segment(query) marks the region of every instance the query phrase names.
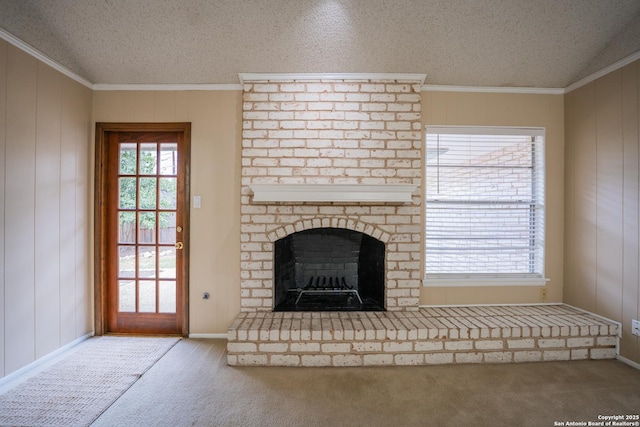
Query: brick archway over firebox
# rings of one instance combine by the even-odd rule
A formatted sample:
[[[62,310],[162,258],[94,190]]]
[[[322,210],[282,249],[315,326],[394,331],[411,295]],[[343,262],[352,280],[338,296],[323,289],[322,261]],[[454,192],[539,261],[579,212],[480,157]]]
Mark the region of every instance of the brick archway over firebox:
[[[386,245],[390,240],[390,234],[382,230],[374,225],[351,219],[342,217],[334,217],[330,218],[303,219],[294,223],[285,225],[274,230],[268,234],[268,239],[272,243],[290,234],[297,232],[304,231],[316,228],[341,228],[364,233],[381,241]]]

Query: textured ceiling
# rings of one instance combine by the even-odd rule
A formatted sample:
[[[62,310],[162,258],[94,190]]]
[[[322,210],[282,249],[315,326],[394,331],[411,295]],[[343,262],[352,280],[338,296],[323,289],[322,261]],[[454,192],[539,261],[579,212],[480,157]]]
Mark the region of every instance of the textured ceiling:
[[[426,84],[478,86],[564,87],[587,75],[640,50],[640,0],[195,0],[0,0],[0,27],[92,83],[109,84],[238,83],[238,73],[427,73]]]

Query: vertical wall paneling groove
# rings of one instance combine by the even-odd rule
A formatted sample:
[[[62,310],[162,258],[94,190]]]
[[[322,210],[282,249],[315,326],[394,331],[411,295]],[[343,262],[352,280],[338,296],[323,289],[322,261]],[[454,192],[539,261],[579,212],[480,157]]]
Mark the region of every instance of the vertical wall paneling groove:
[[[89,250],[88,198],[91,91],[19,49],[0,40],[0,164],[2,168],[0,175],[0,298],[0,379],[55,351],[90,332],[93,324],[89,318],[91,309],[89,288],[91,284],[87,277]]]
[[[60,118],[62,87],[62,75],[40,62],[38,66],[36,142],[35,223],[35,307],[36,323],[35,328],[36,358],[42,357],[60,347],[60,332],[58,323],[60,290],[59,285],[59,251],[60,239],[58,228],[50,225],[59,223],[60,144]]]
[[[0,377],[5,376],[5,318],[6,314],[5,295],[5,249],[6,245],[5,232],[5,175],[6,167],[5,156],[6,134],[6,104],[7,78],[6,69],[8,49],[8,43],[0,39],[0,165],[1,169],[0,174],[0,312]]]
[[[5,251],[5,345],[12,350],[5,354],[6,371],[11,372],[35,360],[34,311],[34,228],[35,149],[37,66],[37,60],[15,47],[9,46],[7,69],[7,97],[6,164],[5,241],[11,249]]]
[[[575,192],[574,199],[575,227],[576,233],[573,257],[576,263],[580,268],[576,271],[575,282],[575,300],[567,299],[578,306],[591,311],[595,310],[596,294],[596,272],[597,268],[596,253],[597,246],[596,239],[596,151],[595,89],[595,84],[592,83],[584,87],[583,91],[576,93],[576,133],[572,136],[576,146],[575,153]]]
[[[631,328],[623,326],[630,325],[632,319],[637,318],[638,310],[638,262],[640,258],[638,237],[639,233],[640,218],[639,213],[640,209],[639,200],[640,181],[638,157],[640,152],[639,148],[638,117],[638,62],[629,65],[621,70],[622,78],[622,120],[624,172],[623,181],[623,270],[622,307],[623,339],[621,343],[622,350],[633,359],[637,359],[637,340],[631,333]],[[630,345],[636,340],[636,345]]]
[[[637,114],[636,143],[638,147],[638,191],[637,195],[640,206],[640,61],[636,61],[636,100],[635,107]],[[640,248],[639,249],[638,259],[636,260],[637,274],[637,279],[635,283],[636,288],[637,304],[635,310],[631,309],[630,313],[635,316],[632,318],[640,320]],[[635,350],[635,356],[632,360],[640,363],[640,337],[633,336],[630,340]],[[640,247],[640,215],[639,213],[638,224],[638,246]],[[633,287],[633,282],[629,284]],[[628,327],[628,324],[622,328]],[[633,355],[628,356],[633,358]]]
[[[566,206],[574,205],[565,220],[570,224],[565,240],[565,302],[623,323],[620,355],[640,364],[640,339],[631,334],[631,320],[640,317],[640,84],[640,61],[636,61],[621,69],[610,73],[566,95],[567,155],[574,158],[567,162],[567,176],[574,175],[573,185],[566,185]]]
[[[61,267],[60,271],[61,313],[61,339],[63,345],[73,340],[76,336],[76,258],[75,247],[76,241],[75,237],[76,227],[76,202],[75,198],[76,186],[76,131],[74,124],[77,112],[73,110],[71,85],[70,81],[65,81],[63,89],[63,107],[61,149],[61,178],[60,201],[61,206],[60,217],[60,255]]]
[[[564,274],[565,280],[563,286],[563,300],[575,294],[573,281],[567,279],[575,276],[575,272],[573,266],[573,262],[575,255],[574,245],[575,239],[575,199],[573,196],[575,193],[575,163],[576,151],[574,142],[570,139],[571,135],[566,131],[565,138],[565,190],[564,211],[565,215],[564,224]],[[571,93],[566,95],[564,100],[565,120],[565,129],[569,129],[573,128],[575,123],[574,94]]]
[[[622,145],[622,124],[621,73],[617,70],[596,81],[596,108],[597,144],[596,148],[597,162],[596,168],[597,178],[597,223],[596,227],[597,239],[597,266],[596,281],[597,285],[596,310],[604,316],[612,318],[618,316],[621,311],[622,259],[623,230],[622,203],[622,172],[623,168]]]
[[[70,90],[73,94],[72,105],[74,114],[75,143],[76,173],[75,196],[75,247],[76,295],[75,316],[75,337],[84,335],[93,330],[92,305],[93,307],[92,293],[90,289],[90,264],[92,259],[89,255],[89,241],[87,236],[91,235],[93,231],[90,227],[90,214],[89,195],[93,188],[93,183],[89,181],[90,167],[91,163],[89,145],[92,125],[90,126],[91,116],[90,109],[84,106],[91,104],[91,92],[87,91],[85,87],[75,81],[69,80]]]

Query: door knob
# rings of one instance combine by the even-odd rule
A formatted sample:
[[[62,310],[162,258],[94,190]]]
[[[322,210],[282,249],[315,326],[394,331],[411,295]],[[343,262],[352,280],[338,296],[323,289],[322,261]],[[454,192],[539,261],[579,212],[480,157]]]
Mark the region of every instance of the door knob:
[[[177,249],[183,249],[184,245],[183,246],[183,242],[176,242],[175,247]]]

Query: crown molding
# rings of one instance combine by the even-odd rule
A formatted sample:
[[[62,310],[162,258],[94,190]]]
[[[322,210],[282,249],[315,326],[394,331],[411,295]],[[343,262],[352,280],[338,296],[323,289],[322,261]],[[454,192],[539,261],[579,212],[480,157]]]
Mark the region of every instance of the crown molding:
[[[238,84],[94,84],[93,89],[97,91],[242,91],[242,85]]]
[[[1,28],[0,29],[0,38],[6,41],[12,45],[22,50],[49,66],[70,78],[92,90],[94,85],[89,81],[55,61],[33,47],[16,37]]]
[[[384,80],[408,82],[423,84],[426,78],[426,74],[396,73],[239,73],[238,75],[241,85],[246,81],[258,82],[280,80],[306,81],[329,80]]]
[[[640,51],[636,52],[600,70],[571,84],[565,88],[564,93],[568,93],[585,85],[595,80],[621,68],[635,61],[640,59]]]
[[[565,93],[565,88],[544,88],[522,87],[494,87],[472,86],[433,85],[423,85],[420,91],[427,92],[458,92],[481,93],[498,93],[521,94],[532,94],[555,95],[561,95]]]

